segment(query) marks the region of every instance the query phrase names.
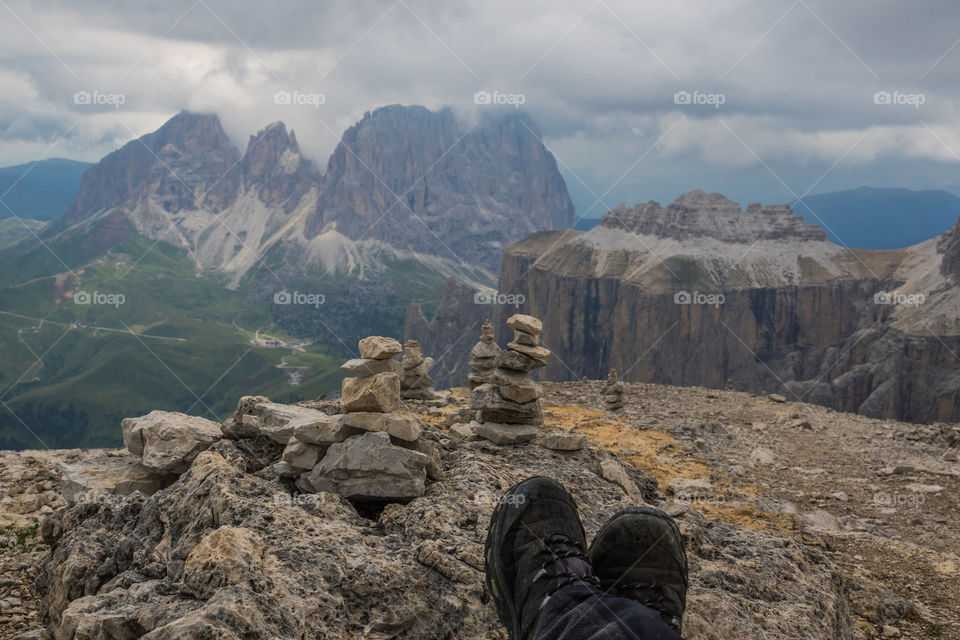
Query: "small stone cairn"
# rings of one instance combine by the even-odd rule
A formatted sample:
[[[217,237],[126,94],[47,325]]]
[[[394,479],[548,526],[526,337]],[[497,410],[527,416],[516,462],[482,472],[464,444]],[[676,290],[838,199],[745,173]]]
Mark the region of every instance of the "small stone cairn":
[[[601,392],[603,406],[610,411],[618,411],[624,406],[625,402],[623,397],[625,389],[623,384],[619,381],[616,369],[611,369]]]
[[[542,330],[541,320],[528,315],[516,314],[508,318],[507,325],[514,330],[514,340],[495,356],[495,368],[492,381],[480,384],[472,390],[471,407],[478,411],[477,419],[472,422],[470,426],[475,435],[501,445],[528,442],[536,437],[543,418],[540,400],[542,389],[530,378],[530,371],[545,366],[551,351],[539,345],[539,336]]]
[[[469,365],[472,371],[468,374],[468,380],[471,390],[483,384],[494,382],[496,366],[496,357],[500,354],[501,350],[494,340],[494,330],[491,322],[488,318],[483,324],[481,330],[481,340],[475,344],[470,353]]]
[[[423,356],[419,342],[414,340],[409,340],[404,344],[402,362],[402,376],[400,380],[401,398],[412,400],[432,400],[437,399],[438,395],[432,388],[435,382],[429,375],[428,371],[434,363],[433,358]]]

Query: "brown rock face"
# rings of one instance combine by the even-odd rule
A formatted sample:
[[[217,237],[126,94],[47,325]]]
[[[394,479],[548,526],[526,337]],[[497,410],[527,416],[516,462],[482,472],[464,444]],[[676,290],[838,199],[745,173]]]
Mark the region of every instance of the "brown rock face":
[[[605,378],[608,368],[617,368],[625,380],[721,388],[732,377],[740,390],[778,392],[795,401],[799,399],[865,415],[924,422],[960,420],[960,374],[954,354],[960,353],[958,289],[949,285],[960,264],[956,227],[940,241],[942,278],[923,261],[938,258],[928,246],[886,251],[851,251],[821,240],[823,234],[781,207],[750,207],[745,211],[721,197],[696,192],[667,207],[648,205],[610,211],[602,225],[589,232],[538,233],[506,248],[498,289],[527,296],[521,312],[542,318],[546,346],[557,354],[540,379]],[[875,303],[875,294],[894,291],[908,282],[927,299],[915,308]],[[515,310],[501,312],[495,325],[502,336],[504,318]],[[700,202],[701,210],[692,210],[690,202]]]
[[[951,279],[955,282],[960,282],[960,219],[949,231],[945,233],[938,244],[938,251],[943,253],[940,269],[943,275]]]

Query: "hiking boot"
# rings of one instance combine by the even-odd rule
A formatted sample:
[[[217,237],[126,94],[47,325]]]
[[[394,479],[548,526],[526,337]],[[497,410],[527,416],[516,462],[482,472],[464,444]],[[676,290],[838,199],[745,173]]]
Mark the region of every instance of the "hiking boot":
[[[506,490],[492,513],[485,546],[486,583],[501,621],[508,631],[510,640],[526,640],[534,630],[540,610],[552,594],[564,586],[580,581],[599,586],[585,554],[585,533],[572,497],[558,481],[545,477],[532,477]]]
[[[687,563],[684,545],[678,526],[668,514],[651,507],[629,507],[614,515],[598,532],[589,549],[589,559],[602,589],[612,595],[637,601],[658,612],[671,628],[680,634],[688,582]]]

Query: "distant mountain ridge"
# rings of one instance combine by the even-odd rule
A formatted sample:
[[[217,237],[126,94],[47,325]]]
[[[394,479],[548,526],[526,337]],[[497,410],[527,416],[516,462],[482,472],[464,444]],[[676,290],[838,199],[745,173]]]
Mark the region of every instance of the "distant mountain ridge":
[[[0,206],[0,219],[15,216],[25,219],[48,221],[60,216],[73,201],[77,193],[83,173],[93,165],[89,163],[60,158],[54,158],[15,166],[0,168],[0,195],[7,206]]]
[[[894,249],[910,246],[944,233],[960,216],[960,197],[947,191],[935,189],[915,190],[900,188],[878,188],[863,186],[858,188],[807,196],[793,203],[792,208],[806,220],[825,229],[831,242],[856,249]]]

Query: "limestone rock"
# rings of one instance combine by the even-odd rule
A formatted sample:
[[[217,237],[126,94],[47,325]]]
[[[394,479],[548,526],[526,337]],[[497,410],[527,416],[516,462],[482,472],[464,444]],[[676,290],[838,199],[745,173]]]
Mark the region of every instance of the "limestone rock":
[[[708,480],[699,479],[675,478],[666,485],[666,492],[685,500],[706,498],[714,496],[716,491],[712,484]]]
[[[619,462],[613,459],[602,460],[600,464],[601,477],[619,486],[634,503],[642,506],[646,503],[636,484]]]
[[[316,465],[326,448],[320,445],[301,442],[295,438],[291,438],[282,454],[282,461],[297,469],[304,470],[310,470]]]
[[[359,345],[360,357],[366,359],[377,359],[375,360],[389,359],[396,355],[400,354],[402,350],[400,343],[396,340],[392,338],[377,336],[372,336],[360,340]]]
[[[480,359],[495,358],[501,351],[500,347],[495,342],[488,342],[480,341],[475,344],[470,353],[471,358],[476,359]]]
[[[57,469],[61,478],[61,491],[68,504],[99,499],[98,496],[126,496],[138,490],[149,496],[172,483],[176,477],[167,475],[160,475],[156,471],[143,466],[138,458],[131,456],[107,457],[80,461],[71,464],[63,463],[58,464]]]
[[[343,415],[343,422],[346,426],[366,431],[379,432],[385,432],[394,437],[402,440],[411,441],[417,440],[421,433],[421,427],[418,418],[413,413],[405,411],[396,411],[388,413],[366,412],[354,412]]]
[[[391,444],[389,435],[382,432],[369,432],[362,435],[352,437],[341,443],[331,445],[326,454],[309,475],[309,482],[319,491],[333,492],[352,500],[408,500],[422,495],[425,489],[426,468],[431,462],[430,456]]]
[[[366,375],[375,375],[379,373],[394,373],[398,375],[402,374],[403,370],[401,363],[392,358],[383,359],[361,358],[355,358],[347,361],[341,365],[340,369],[345,372]]]
[[[542,396],[542,388],[525,373],[502,369],[496,371],[494,380],[502,397],[508,400],[522,404],[536,400]]]
[[[513,349],[508,349],[500,352],[496,359],[496,366],[497,368],[528,372],[548,365],[541,359],[531,357]]]
[[[456,436],[459,440],[466,441],[474,440],[477,437],[470,426],[470,423],[455,423],[449,429],[450,433]]]
[[[536,360],[546,360],[551,354],[550,350],[541,346],[532,346],[521,344],[515,341],[507,343],[508,350],[513,350]]]
[[[400,403],[400,378],[394,373],[381,373],[373,376],[360,378],[345,378],[342,383],[342,394],[341,401],[344,412],[364,411],[383,412],[390,412],[396,410]]]
[[[539,445],[552,450],[563,451],[575,451],[583,449],[587,443],[587,439],[584,434],[572,433],[553,433],[541,434],[536,441]]]
[[[346,424],[344,415],[338,415],[324,416],[298,420],[293,422],[292,436],[301,442],[319,445],[329,445],[334,443],[341,442],[352,435],[359,433],[356,429]]]
[[[220,426],[225,438],[236,440],[252,438],[258,436],[260,432],[254,417],[246,414],[239,422],[235,417],[231,417]]]
[[[265,545],[260,536],[250,529],[231,526],[223,526],[206,535],[193,549],[187,557],[184,565],[183,592],[201,599],[210,599],[218,589],[232,585],[244,585],[251,575],[261,574],[265,558]]]
[[[507,319],[507,326],[513,329],[522,331],[537,336],[542,332],[542,323],[539,319],[529,315],[519,314],[514,314]]]
[[[478,422],[474,421],[470,423],[470,428],[475,435],[499,445],[520,444],[532,441],[536,438],[538,431],[537,427],[533,425],[511,424],[506,424],[491,422]]]
[[[223,433],[219,424],[206,419],[177,412],[168,412],[155,410],[144,416],[124,419],[121,424],[124,443],[132,454],[141,456],[141,461],[143,465],[162,474],[180,473],[186,470],[197,455],[222,437]]]
[[[426,473],[428,478],[435,481],[443,479],[443,470],[442,461],[439,450],[436,444],[431,441],[424,438],[419,438],[412,441],[401,440],[398,445],[419,452],[429,457],[430,461],[426,467]]]
[[[313,423],[323,423],[331,420],[330,416],[318,410],[300,406],[275,403],[260,397],[246,397],[241,402],[237,412],[242,420],[254,421],[260,433],[268,437],[278,444],[286,445],[298,426]]]

